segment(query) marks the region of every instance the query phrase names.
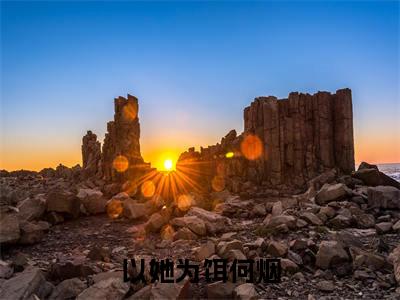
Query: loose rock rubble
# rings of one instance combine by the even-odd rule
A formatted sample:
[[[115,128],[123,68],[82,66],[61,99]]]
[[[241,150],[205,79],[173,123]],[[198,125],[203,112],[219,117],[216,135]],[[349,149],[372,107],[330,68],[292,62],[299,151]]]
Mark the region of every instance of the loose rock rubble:
[[[1,248],[0,273],[0,299],[173,299],[177,298],[242,299],[400,299],[400,184],[378,170],[378,166],[362,163],[357,171],[352,171],[352,133],[346,132],[327,142],[322,137],[318,155],[305,147],[296,154],[311,154],[308,172],[283,176],[300,166],[282,167],[293,161],[288,149],[282,164],[272,166],[270,161],[248,161],[243,165],[240,158],[232,160],[222,168],[226,179],[208,177],[194,182],[202,188],[192,188],[181,200],[155,193],[146,196],[142,187],[126,180],[128,174],[121,175],[113,169],[115,155],[126,155],[131,175],[162,176],[144,163],[140,155],[137,99],[132,96],[117,98],[114,120],[109,124],[107,136],[102,151],[96,137],[91,131],[84,137],[82,148],[84,167],[45,169],[40,172],[21,171],[11,172],[2,171],[0,179],[0,242]],[[286,104],[278,104],[275,99],[257,99],[245,112],[246,130],[266,130],[264,137],[279,138],[277,123],[278,118],[284,124],[297,124],[303,119],[305,111],[315,111],[315,104],[304,108],[301,103],[306,98],[324,107],[317,114],[330,120],[324,129],[342,132],[351,127],[351,97],[349,90],[341,90],[334,95],[319,93],[315,95],[291,94]],[[242,279],[235,282],[206,282],[204,259],[226,258],[230,267],[235,260],[266,258],[280,258],[282,270],[281,283],[247,282]],[[199,283],[192,283],[187,275],[178,283],[150,282],[149,274],[143,274],[149,284],[123,282],[124,259],[144,260],[148,264],[152,258],[159,260],[169,258],[175,261],[180,258],[199,263]],[[197,153],[193,150],[182,154],[182,161],[198,162],[208,155],[216,155],[236,148],[243,137],[231,131],[219,144]],[[298,138],[287,137],[283,145],[274,145],[273,155],[278,155],[281,147],[290,147],[292,138],[298,147]],[[281,132],[291,135],[293,127],[285,125]],[[131,266],[127,270],[130,276],[137,275],[138,269]],[[342,119],[332,119],[334,112],[341,112]],[[272,175],[265,184],[260,174]],[[334,160],[332,154],[339,149],[344,149]],[[212,164],[218,171],[216,156]],[[300,128],[307,129],[315,120]],[[263,119],[261,112],[272,119]],[[124,166],[121,159],[117,168]],[[289,189],[292,182],[296,189]]]

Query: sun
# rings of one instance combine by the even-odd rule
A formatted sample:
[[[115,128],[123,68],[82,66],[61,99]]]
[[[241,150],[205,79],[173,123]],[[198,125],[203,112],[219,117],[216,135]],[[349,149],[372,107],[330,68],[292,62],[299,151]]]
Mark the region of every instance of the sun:
[[[164,160],[164,169],[168,171],[171,171],[173,167],[173,161],[171,159],[168,159]]]

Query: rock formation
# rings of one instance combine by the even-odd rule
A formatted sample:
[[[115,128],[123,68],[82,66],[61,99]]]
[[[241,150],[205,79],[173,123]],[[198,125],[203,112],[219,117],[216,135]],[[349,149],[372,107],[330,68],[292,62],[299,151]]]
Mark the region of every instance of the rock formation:
[[[143,164],[143,159],[140,152],[140,145],[139,141],[140,137],[140,125],[138,115],[138,99],[135,97],[128,94],[127,98],[121,97],[115,98],[114,104],[115,108],[114,120],[107,123],[107,131],[102,150],[103,157],[102,166],[104,177],[107,180],[115,180],[124,174],[126,176],[135,172],[135,167],[139,164]],[[114,162],[117,157],[122,158],[124,164],[126,159],[127,164],[126,171],[120,172],[114,167]]]
[[[181,155],[179,166],[185,165],[189,161],[202,161],[202,169],[207,161],[208,174],[213,178],[222,175],[227,183],[233,178],[240,178],[244,181],[249,180],[256,183],[278,188],[293,187],[300,188],[305,187],[307,181],[329,169],[336,168],[340,173],[349,174],[354,170],[354,150],[351,89],[342,89],[333,94],[326,92],[319,92],[313,95],[300,93],[290,93],[288,99],[279,100],[274,96],[256,98],[244,111],[244,132],[236,138],[236,132],[232,131],[216,145],[201,149],[198,153],[193,149]]]
[[[97,140],[97,136],[90,131],[83,137],[82,151],[83,169],[83,178],[91,178],[95,177],[104,179],[107,182],[123,182],[129,179],[131,180],[139,177],[144,173],[149,170],[150,164],[144,163],[140,150],[140,125],[138,115],[138,98],[128,94],[127,98],[119,97],[114,99],[114,106],[115,112],[113,121],[108,122],[107,126],[107,130],[101,152],[101,145]]]
[[[99,141],[97,141],[97,136],[90,131],[87,131],[87,134],[83,137],[82,142],[82,154],[83,168],[82,172],[84,178],[89,178],[95,176],[100,176],[101,167],[100,162],[101,164],[101,146]]]

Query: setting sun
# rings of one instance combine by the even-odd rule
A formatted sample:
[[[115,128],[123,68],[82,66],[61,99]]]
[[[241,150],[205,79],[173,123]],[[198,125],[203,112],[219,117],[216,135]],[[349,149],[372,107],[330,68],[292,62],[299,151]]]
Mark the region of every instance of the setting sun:
[[[173,166],[173,163],[171,159],[166,159],[164,162],[164,166],[165,170],[169,171],[172,170]]]

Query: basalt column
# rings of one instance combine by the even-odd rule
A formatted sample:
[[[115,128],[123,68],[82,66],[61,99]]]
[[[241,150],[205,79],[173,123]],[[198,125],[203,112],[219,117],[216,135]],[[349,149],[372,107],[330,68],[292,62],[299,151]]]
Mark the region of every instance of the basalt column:
[[[140,146],[139,142],[140,136],[140,125],[138,115],[138,99],[128,94],[127,98],[119,97],[114,99],[115,107],[114,121],[107,122],[107,131],[103,146],[103,160],[102,164],[104,177],[107,181],[123,181],[127,179],[133,179],[138,176],[143,166],[143,159],[140,152]]]
[[[89,178],[97,176],[97,177],[101,177],[101,147],[100,143],[97,139],[97,135],[91,132],[93,131],[87,131],[87,134],[83,137],[82,142],[82,163],[83,161],[82,173],[84,178]]]
[[[274,97],[260,97],[255,99],[250,106],[244,110],[244,122],[245,134],[255,134],[261,139],[264,146],[264,154],[257,160],[256,165],[262,165],[258,169],[262,174],[263,180],[273,186],[285,185],[301,187],[309,180],[327,169],[336,168],[343,173],[350,173],[354,168],[354,151],[351,89],[342,89],[333,94],[326,92],[319,92],[313,95],[298,93],[291,93],[287,99],[278,100]]]

